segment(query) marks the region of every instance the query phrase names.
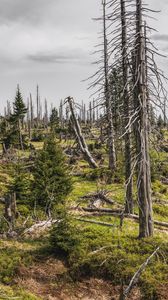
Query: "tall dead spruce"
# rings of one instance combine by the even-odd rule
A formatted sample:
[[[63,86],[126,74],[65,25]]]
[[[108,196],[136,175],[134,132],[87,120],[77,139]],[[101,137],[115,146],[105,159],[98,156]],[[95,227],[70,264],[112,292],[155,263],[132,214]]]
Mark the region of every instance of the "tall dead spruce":
[[[100,37],[102,41],[99,45],[96,45],[96,51],[92,54],[97,54],[101,57],[94,63],[98,66],[98,70],[90,77],[87,79],[91,80],[89,87],[95,89],[95,90],[91,96],[97,95],[94,102],[98,104],[96,105],[100,109],[105,108],[105,115],[103,111],[101,119],[98,123],[106,124],[107,128],[107,141],[109,157],[109,169],[114,172],[116,168],[116,158],[115,139],[115,135],[113,123],[112,100],[112,95],[110,91],[110,74],[111,70],[109,66],[110,64],[109,59],[110,57],[109,52],[108,29],[108,25],[107,23],[108,19],[106,13],[106,9],[108,5],[106,0],[102,0],[103,15],[99,18],[95,18],[94,20],[102,22],[103,26],[103,31]]]
[[[122,62],[123,84],[123,88],[124,86],[123,95],[123,99],[125,127],[126,128],[129,122],[130,114],[130,103],[129,82],[129,78],[128,57],[128,53],[127,32],[127,28],[126,11],[125,0],[120,0],[121,12],[121,19],[122,43],[121,47],[122,57]],[[125,134],[125,168],[126,190],[126,204],[125,209],[126,213],[133,213],[133,179],[131,175],[132,171],[132,165],[131,144],[131,131],[129,127]]]
[[[154,108],[158,107],[163,110],[163,98],[165,101],[165,91],[162,82],[164,76],[155,63],[155,55],[158,55],[157,50],[150,41],[147,36],[147,32],[152,30],[143,19],[144,15],[146,16],[148,12],[154,12],[142,4],[142,0],[111,0],[109,3],[109,11],[111,8],[111,13],[106,14],[111,22],[111,32],[109,33],[111,46],[110,47],[110,54],[112,62],[110,66],[111,70],[117,67],[122,68],[123,82],[123,99],[120,113],[123,117],[125,129],[123,135],[125,142],[125,158],[126,180],[126,210],[129,214],[133,207],[132,196],[132,178],[136,169],[137,171],[137,197],[139,209],[139,237],[147,237],[153,235],[153,221],[152,210],[151,187],[150,161],[149,150],[149,136],[152,132],[150,124],[150,107]],[[131,132],[134,139],[136,153],[131,153],[131,143],[130,136]]]
[[[136,33],[135,56],[135,89],[134,106],[137,113],[137,118],[135,124],[135,133],[136,147],[138,158],[137,166],[138,178],[137,184],[138,192],[139,216],[139,236],[144,237],[153,236],[153,221],[152,210],[151,187],[150,169],[149,146],[148,114],[147,97],[147,80],[146,73],[145,40],[143,27],[142,12],[142,0],[136,0]]]
[[[103,28],[104,48],[104,52],[103,50],[104,56],[104,89],[105,103],[108,127],[107,129],[108,133],[108,137],[109,159],[109,168],[113,171],[115,170],[116,166],[116,157],[114,141],[114,129],[113,122],[112,103],[112,96],[110,92],[109,75],[109,60],[108,55],[109,57],[108,50],[107,30],[106,19],[106,0],[102,0],[103,10]]]

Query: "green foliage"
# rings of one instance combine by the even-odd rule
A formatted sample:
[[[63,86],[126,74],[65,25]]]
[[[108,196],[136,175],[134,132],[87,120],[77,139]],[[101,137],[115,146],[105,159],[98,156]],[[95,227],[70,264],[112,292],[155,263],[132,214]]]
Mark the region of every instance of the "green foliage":
[[[16,250],[18,249],[2,248],[0,247],[1,248],[0,265],[0,282],[7,284],[11,283],[15,274],[16,274],[17,269],[21,262],[21,257],[22,257],[18,251]]]
[[[40,300],[40,298],[35,296],[30,293],[24,291],[15,287],[11,288],[10,286],[0,285],[0,299],[3,300],[3,299],[6,300],[14,299],[23,300]]]
[[[99,168],[92,170],[86,174],[86,178],[93,181],[100,179],[103,180],[108,183],[110,181],[111,183],[112,173],[112,172],[106,168],[102,167],[103,168]]]
[[[13,104],[13,113],[12,117],[16,120],[21,119],[19,120],[23,120],[24,117],[27,111],[27,109],[23,101],[23,100],[20,90],[19,86],[18,84],[17,88],[15,100]]]
[[[65,198],[71,190],[72,186],[71,179],[69,175],[64,156],[62,150],[58,144],[55,140],[53,136],[50,136],[45,142],[42,150],[38,154],[36,159],[33,173],[34,179],[33,187],[34,193],[34,198],[37,204],[38,205],[46,209],[46,213],[47,212],[54,207],[52,206],[65,202]]]
[[[23,126],[23,122],[27,109],[23,101],[23,99],[20,91],[19,86],[17,88],[15,100],[13,104],[13,114],[11,114],[9,118],[6,118],[5,122],[6,126],[5,133],[3,141],[6,149],[10,148],[11,144],[12,145],[18,148],[19,146],[20,148],[24,147],[24,144],[26,144],[25,138],[22,134],[21,129]]]
[[[3,233],[8,231],[9,227],[9,226],[4,217],[2,216],[4,215],[0,215],[0,234],[4,234]]]
[[[29,202],[30,193],[31,179],[31,175],[24,164],[21,160],[17,160],[17,161],[18,162],[13,164],[12,172],[11,177],[12,175],[12,181],[9,187],[9,192],[11,193],[15,193],[16,195],[16,200],[20,202],[18,203],[22,203]]]
[[[36,142],[43,142],[45,140],[45,136],[43,132],[44,131],[42,131],[38,129],[34,129],[34,132],[33,130],[31,141]]]
[[[73,223],[67,215],[64,209],[65,208],[60,208],[60,213],[58,213],[58,208],[57,211],[57,219],[59,220],[58,224],[55,225],[51,232],[50,241],[52,247],[55,254],[63,256],[66,257],[70,255],[77,247],[79,243],[78,235],[76,233]]]
[[[162,242],[160,239],[148,239],[138,240],[133,236],[128,236],[126,232],[121,232],[118,230],[96,226],[89,225],[85,226],[73,223],[67,225],[67,222],[66,225],[63,224],[59,227],[55,227],[51,236],[51,241],[54,253],[66,255],[68,262],[70,273],[75,281],[87,276],[94,276],[107,279],[112,280],[114,284],[121,284],[121,280],[127,285],[134,274],[145,261]],[[162,244],[161,250],[158,254],[158,256],[153,258],[149,265],[145,270],[140,280],[140,284],[142,291],[146,296],[146,299],[152,300],[153,295],[156,294],[158,283],[160,284],[166,282],[167,278],[167,264],[166,259],[168,252],[168,244]],[[145,294],[145,288],[148,284],[148,293]]]
[[[92,170],[86,173],[85,176],[88,180],[92,180],[93,181],[97,180],[101,180],[105,182],[106,184],[117,183],[122,183],[123,181],[123,176],[119,170],[118,169],[113,173],[112,171],[105,167],[99,167],[99,168]]]
[[[153,209],[154,213],[166,218],[167,220],[168,218],[168,206],[164,205],[158,205],[154,204],[153,207]]]
[[[50,117],[50,125],[52,130],[54,130],[59,127],[59,121],[58,110],[54,107],[52,110]]]

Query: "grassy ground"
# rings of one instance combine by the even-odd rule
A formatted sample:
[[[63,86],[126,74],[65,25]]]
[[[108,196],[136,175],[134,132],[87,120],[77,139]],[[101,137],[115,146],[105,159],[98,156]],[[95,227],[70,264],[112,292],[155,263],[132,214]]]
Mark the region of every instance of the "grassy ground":
[[[155,228],[155,237],[150,239],[138,240],[138,224],[131,220],[125,218],[122,230],[119,228],[120,220],[111,216],[92,216],[85,214],[85,218],[113,224],[114,226],[110,228],[92,224],[87,224],[73,219],[72,223],[76,233],[76,237],[79,242],[78,247],[73,249],[68,257],[63,263],[61,274],[54,277],[51,266],[56,270],[61,264],[60,258],[54,258],[49,245],[48,237],[38,239],[21,239],[17,241],[4,240],[0,241],[0,299],[10,299],[14,297],[21,300],[24,299],[68,299],[68,294],[74,288],[75,280],[86,280],[86,277],[93,278],[103,279],[110,283],[107,288],[110,292],[110,285],[120,287],[121,283],[128,284],[131,277],[140,266],[155,249],[160,245],[161,249],[148,266],[140,279],[139,285],[144,299],[166,299],[168,289],[167,266],[168,248],[167,239],[168,231],[159,228]],[[91,171],[85,161],[81,160],[77,160],[75,165],[70,168],[73,176],[73,190],[67,198],[67,207],[75,207],[79,202],[80,197],[90,193],[104,189],[109,191],[109,197],[122,205],[124,204],[124,186],[122,165],[120,165],[115,176],[110,184],[104,175],[100,176],[95,171]],[[154,175],[152,185],[153,191],[152,195],[154,202],[154,219],[166,222],[168,222],[168,185],[162,183],[161,176],[167,176],[167,154],[152,151],[152,171]],[[1,163],[0,170],[0,195],[2,197],[10,180],[9,168],[5,163]],[[72,299],[86,299],[79,296],[84,291],[84,284],[82,287],[76,286],[77,292],[77,298],[69,298]],[[41,142],[32,143],[38,151],[44,144]],[[27,158],[31,154],[27,151],[18,153]],[[99,299],[98,293],[94,296],[90,293],[90,299]],[[72,217],[83,216],[80,212],[75,212]],[[51,274],[51,278],[47,278],[47,270]],[[68,142],[62,142],[63,147],[66,147]],[[86,206],[87,202],[81,202],[81,206]],[[40,294],[40,289],[42,289],[42,282],[45,288]],[[138,208],[135,202],[135,212],[138,212]],[[3,207],[1,204],[1,216],[3,213]],[[116,295],[116,300],[119,294],[118,289]],[[129,299],[140,299],[139,296],[133,298]],[[104,163],[107,166],[107,156]],[[58,294],[54,298],[48,297]],[[60,296],[60,290],[64,296]],[[38,276],[32,275],[36,272]],[[107,285],[104,281],[102,284]],[[108,297],[104,299],[112,299]],[[71,145],[71,140],[68,144]]]

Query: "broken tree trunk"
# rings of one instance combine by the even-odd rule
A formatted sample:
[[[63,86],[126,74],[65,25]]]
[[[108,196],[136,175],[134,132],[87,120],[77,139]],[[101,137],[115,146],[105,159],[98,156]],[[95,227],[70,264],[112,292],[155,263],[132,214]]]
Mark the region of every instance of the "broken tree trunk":
[[[82,134],[80,126],[77,118],[76,117],[74,110],[74,106],[73,99],[70,97],[68,97],[67,100],[70,108],[72,124],[73,124],[73,127],[78,144],[82,153],[83,153],[85,160],[89,163],[90,167],[95,168],[99,167],[98,166],[97,163],[96,163],[88,149],[86,142]]]

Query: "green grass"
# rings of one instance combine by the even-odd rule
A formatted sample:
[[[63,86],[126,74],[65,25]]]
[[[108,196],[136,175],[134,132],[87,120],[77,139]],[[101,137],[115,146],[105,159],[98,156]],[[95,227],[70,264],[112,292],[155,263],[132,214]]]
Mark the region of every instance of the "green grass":
[[[139,284],[146,300],[149,299],[155,299],[154,296],[157,292],[159,285],[166,283],[168,279],[167,274],[167,270],[168,244],[165,243],[166,235],[162,234],[158,235],[158,237],[139,240],[137,239],[138,231],[138,224],[134,223],[130,220],[125,220],[122,232],[118,227],[110,228],[97,225],[86,225],[86,223],[79,222],[76,221],[71,224],[72,228],[69,232],[70,234],[68,238],[68,231],[66,231],[66,239],[63,241],[64,232],[60,232],[61,238],[61,247],[66,248],[66,242],[69,246],[69,253],[67,259],[68,259],[69,271],[73,279],[78,280],[84,277],[97,277],[111,280],[113,283],[118,285],[122,282],[127,285],[134,274],[138,269],[154,251],[160,244],[161,248],[157,256],[155,256],[145,270],[141,277]],[[107,217],[98,217],[99,220],[111,222],[117,225],[118,221],[116,219]],[[72,238],[73,243],[69,243]],[[57,241],[58,239],[58,231],[57,233]]]
[[[16,287],[11,288],[11,287],[0,284],[0,300],[8,300],[12,299],[23,300],[43,300],[38,297],[35,296],[30,293],[23,291],[23,290]]]

